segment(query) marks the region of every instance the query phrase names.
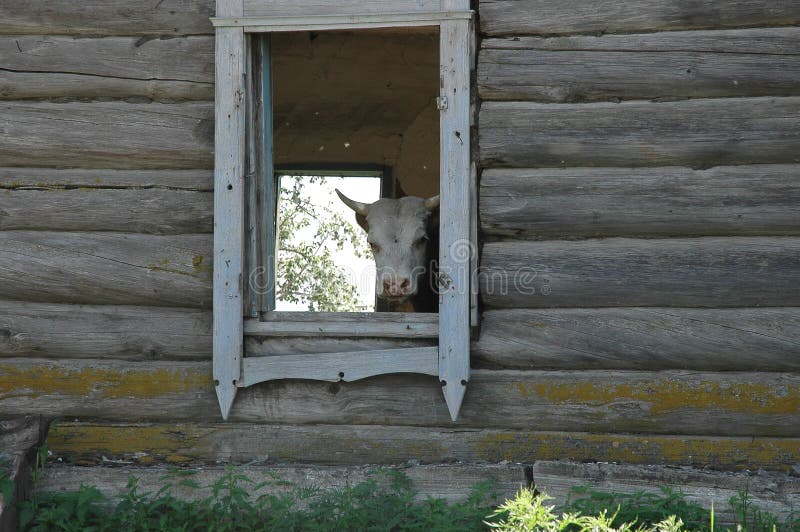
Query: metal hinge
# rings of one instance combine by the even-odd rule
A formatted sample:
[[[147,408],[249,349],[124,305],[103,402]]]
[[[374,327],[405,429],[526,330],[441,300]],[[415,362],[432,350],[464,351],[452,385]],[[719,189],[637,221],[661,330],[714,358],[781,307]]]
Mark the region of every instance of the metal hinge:
[[[436,103],[438,110],[442,111],[447,109],[448,107],[448,100],[446,96],[441,96],[436,98]]]

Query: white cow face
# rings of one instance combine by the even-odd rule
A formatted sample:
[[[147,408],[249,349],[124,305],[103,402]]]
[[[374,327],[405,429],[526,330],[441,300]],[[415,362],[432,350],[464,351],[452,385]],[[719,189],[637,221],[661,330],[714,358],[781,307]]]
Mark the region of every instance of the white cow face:
[[[437,209],[439,204],[439,195],[426,199],[410,196],[397,199],[381,199],[369,205],[349,199],[337,190],[337,194],[343,202],[356,212],[357,221],[368,233],[368,240],[373,253],[376,265],[376,292],[380,298],[395,302],[401,302],[417,293],[428,265],[427,249],[430,238],[428,234],[429,220],[431,213]]]

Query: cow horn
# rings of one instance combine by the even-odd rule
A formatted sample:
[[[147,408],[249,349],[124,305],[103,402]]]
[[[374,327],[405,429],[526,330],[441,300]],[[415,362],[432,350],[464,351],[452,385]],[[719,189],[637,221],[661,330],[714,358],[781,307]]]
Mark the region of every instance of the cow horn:
[[[438,208],[440,204],[440,197],[441,196],[437,195],[430,198],[424,200],[424,205],[430,212]]]
[[[341,200],[345,204],[358,214],[363,216],[367,216],[368,209],[368,205],[364,203],[353,200],[347,197],[337,189],[334,189]]]

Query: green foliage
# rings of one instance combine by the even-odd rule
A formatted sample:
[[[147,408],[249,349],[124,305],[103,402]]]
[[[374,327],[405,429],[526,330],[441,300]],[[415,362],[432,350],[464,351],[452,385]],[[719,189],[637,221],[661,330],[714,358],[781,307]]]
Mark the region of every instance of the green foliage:
[[[731,497],[730,504],[733,509],[737,524],[742,530],[750,532],[797,532],[800,528],[800,514],[794,513],[789,516],[784,520],[780,520],[773,515],[757,507],[753,502],[750,496],[747,487],[735,496]]]
[[[453,504],[437,499],[415,500],[416,495],[407,476],[394,470],[375,470],[362,483],[340,489],[300,488],[274,477],[259,483],[229,468],[226,473],[211,486],[212,496],[189,501],[177,499],[172,493],[174,487],[198,488],[191,478],[178,472],[162,479],[165,485],[155,494],[140,493],[136,478],[130,478],[127,493],[115,507],[95,488],[82,486],[78,492],[50,494],[39,498],[36,505],[30,501],[25,504],[33,517],[21,523],[20,531],[85,531],[90,532],[117,531],[272,531],[406,530],[417,531],[482,530],[485,517],[491,509],[487,500],[488,487],[485,483],[476,486],[467,501]],[[273,493],[254,498],[249,494],[268,486],[274,488]]]
[[[522,489],[515,498],[507,501],[490,516],[499,520],[486,523],[492,529],[504,532],[559,532],[563,531],[578,532],[682,532],[684,523],[676,515],[668,516],[656,523],[649,525],[634,521],[627,522],[619,520],[620,508],[609,516],[607,509],[596,513],[583,515],[578,512],[565,512],[559,515],[554,512],[555,507],[545,505],[547,495],[539,495],[528,489]]]
[[[624,493],[611,493],[592,490],[585,487],[573,488],[564,509],[566,511],[577,512],[584,515],[592,515],[604,512],[615,512],[612,522],[616,524],[636,522],[645,525],[652,526],[674,515],[680,516],[686,527],[691,530],[697,530],[708,526],[708,511],[698,504],[687,502],[682,494],[666,487],[660,487],[661,493],[646,492],[642,491],[630,494]]]
[[[12,500],[14,491],[14,482],[10,477],[8,471],[9,460],[0,453],[0,495],[5,502],[8,503]]]
[[[23,503],[20,514],[20,530],[41,532],[58,531],[116,532],[123,531],[218,531],[222,532],[276,530],[284,531],[395,530],[426,532],[487,530],[505,532],[680,532],[714,530],[714,514],[686,501],[680,493],[665,489],[659,494],[630,494],[606,493],[584,489],[576,490],[567,506],[559,508],[545,504],[548,498],[529,489],[521,489],[517,495],[492,511],[489,502],[495,497],[490,483],[477,483],[467,501],[452,504],[440,499],[429,498],[420,500],[406,475],[399,471],[382,469],[373,471],[360,483],[342,488],[298,487],[273,475],[257,483],[231,467],[209,487],[212,495],[186,500],[175,497],[175,489],[191,490],[200,488],[189,472],[176,470],[161,478],[162,486],[156,493],[141,493],[136,477],[130,478],[125,496],[115,505],[93,487],[81,486],[77,492],[41,495]],[[800,530],[800,520],[793,518],[782,522],[755,506],[745,490],[730,500],[738,519],[737,530],[747,532],[786,532]],[[262,491],[268,492],[259,496],[251,495]]]
[[[368,253],[366,234],[351,221],[332,209],[329,202],[327,206],[314,205],[304,191],[305,184],[322,182],[322,178],[313,176],[284,176],[281,181],[278,233],[278,266],[276,270],[276,299],[307,305],[309,311],[357,311],[359,302],[357,288],[343,270],[334,261],[333,251],[348,248],[358,257],[366,257]],[[300,235],[307,235],[310,230],[310,239]]]

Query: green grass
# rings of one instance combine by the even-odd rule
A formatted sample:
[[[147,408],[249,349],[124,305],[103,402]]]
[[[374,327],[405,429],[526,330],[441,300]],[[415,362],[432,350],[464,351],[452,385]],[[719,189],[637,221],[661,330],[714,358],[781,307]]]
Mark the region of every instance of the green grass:
[[[478,530],[563,532],[645,532],[724,531],[714,527],[714,513],[686,500],[681,493],[664,488],[658,493],[609,493],[582,488],[574,490],[565,506],[558,508],[547,505],[547,497],[525,489],[499,507],[491,507],[495,496],[489,483],[477,483],[467,501],[455,503],[433,498],[419,500],[407,476],[394,469],[379,469],[371,472],[364,481],[352,486],[336,489],[298,487],[275,476],[258,483],[231,468],[210,487],[210,495],[189,500],[179,499],[173,494],[176,489],[191,490],[200,488],[189,473],[178,470],[162,478],[162,486],[156,493],[141,493],[136,477],[131,477],[122,501],[111,502],[94,487],[82,486],[77,492],[37,495],[20,507],[20,531],[134,532],[141,531],[330,531],[351,530],[465,531]],[[749,532],[800,532],[800,517],[782,521],[755,507],[746,490],[730,501],[741,530]],[[268,495],[250,496],[270,487]]]

